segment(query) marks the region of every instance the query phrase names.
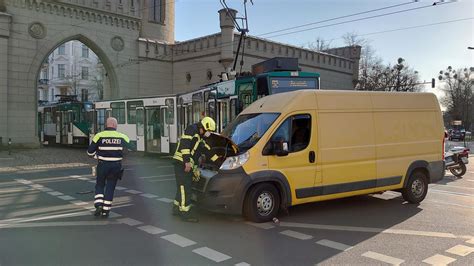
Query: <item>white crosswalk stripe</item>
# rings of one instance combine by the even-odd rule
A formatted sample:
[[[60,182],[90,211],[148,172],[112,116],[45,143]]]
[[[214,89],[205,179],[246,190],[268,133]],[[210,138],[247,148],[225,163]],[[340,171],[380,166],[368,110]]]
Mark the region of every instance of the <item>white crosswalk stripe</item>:
[[[424,260],[422,262],[432,265],[447,265],[455,261],[456,261],[456,259],[442,255],[438,254],[435,255]]]
[[[367,253],[362,254],[362,256],[373,259],[379,261],[391,264],[392,265],[399,265],[403,263],[404,261],[404,260],[396,258],[382,254],[370,251],[366,252]]]
[[[342,243],[337,242],[325,239],[315,242],[320,245],[343,251],[346,251],[352,249],[352,246],[347,245]]]
[[[189,246],[194,245],[197,243],[193,241],[177,234],[170,234],[172,235],[168,235],[161,237],[161,238],[166,240],[181,247],[185,247]]]
[[[226,260],[231,259],[231,257],[227,255],[207,247],[203,247],[201,248],[195,249],[191,252],[193,252],[209,259],[215,262],[219,262],[218,263]]]

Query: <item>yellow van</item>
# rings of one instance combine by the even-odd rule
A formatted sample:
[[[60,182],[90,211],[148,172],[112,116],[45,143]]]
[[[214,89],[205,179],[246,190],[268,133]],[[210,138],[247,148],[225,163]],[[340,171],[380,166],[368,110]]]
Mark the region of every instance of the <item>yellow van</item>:
[[[227,158],[218,169],[203,169],[201,181],[196,186],[198,203],[213,211],[236,214],[243,213],[250,221],[263,222],[271,220],[280,209],[299,204],[392,190],[401,192],[405,200],[411,203],[419,203],[425,198],[428,188],[428,184],[442,179],[444,175],[444,136],[442,116],[437,98],[432,93],[404,93],[300,90],[293,92],[272,95],[262,98],[245,109],[222,133],[234,143],[223,141],[217,149]]]

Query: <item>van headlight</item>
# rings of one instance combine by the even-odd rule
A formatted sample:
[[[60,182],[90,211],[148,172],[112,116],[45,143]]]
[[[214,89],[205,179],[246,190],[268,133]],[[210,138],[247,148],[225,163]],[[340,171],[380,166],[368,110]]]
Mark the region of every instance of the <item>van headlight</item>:
[[[237,156],[230,157],[226,158],[226,159],[219,169],[223,170],[232,170],[237,168],[241,166],[247,162],[249,158],[249,153],[248,151],[244,153]]]

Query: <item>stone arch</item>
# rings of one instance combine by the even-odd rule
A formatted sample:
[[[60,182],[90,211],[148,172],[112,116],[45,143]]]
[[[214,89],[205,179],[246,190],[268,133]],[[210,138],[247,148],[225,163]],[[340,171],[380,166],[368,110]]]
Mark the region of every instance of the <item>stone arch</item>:
[[[109,47],[111,45],[98,40],[94,41],[84,33],[77,33],[64,38],[58,38],[55,40],[50,40],[39,48],[32,62],[28,72],[28,87],[35,89],[39,74],[39,70],[44,59],[56,49],[60,45],[69,41],[78,40],[90,48],[99,58],[104,66],[109,83],[110,91],[104,91],[104,97],[117,97],[119,90],[119,86],[117,76],[115,72],[113,64],[109,56],[105,50],[100,47]]]

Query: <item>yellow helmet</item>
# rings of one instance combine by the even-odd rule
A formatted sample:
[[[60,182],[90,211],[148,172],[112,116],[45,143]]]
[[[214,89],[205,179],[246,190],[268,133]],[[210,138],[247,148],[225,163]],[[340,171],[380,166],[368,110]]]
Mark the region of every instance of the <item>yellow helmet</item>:
[[[214,120],[210,117],[204,117],[201,121],[201,125],[203,126],[204,130],[209,131],[216,131],[216,124]]]

